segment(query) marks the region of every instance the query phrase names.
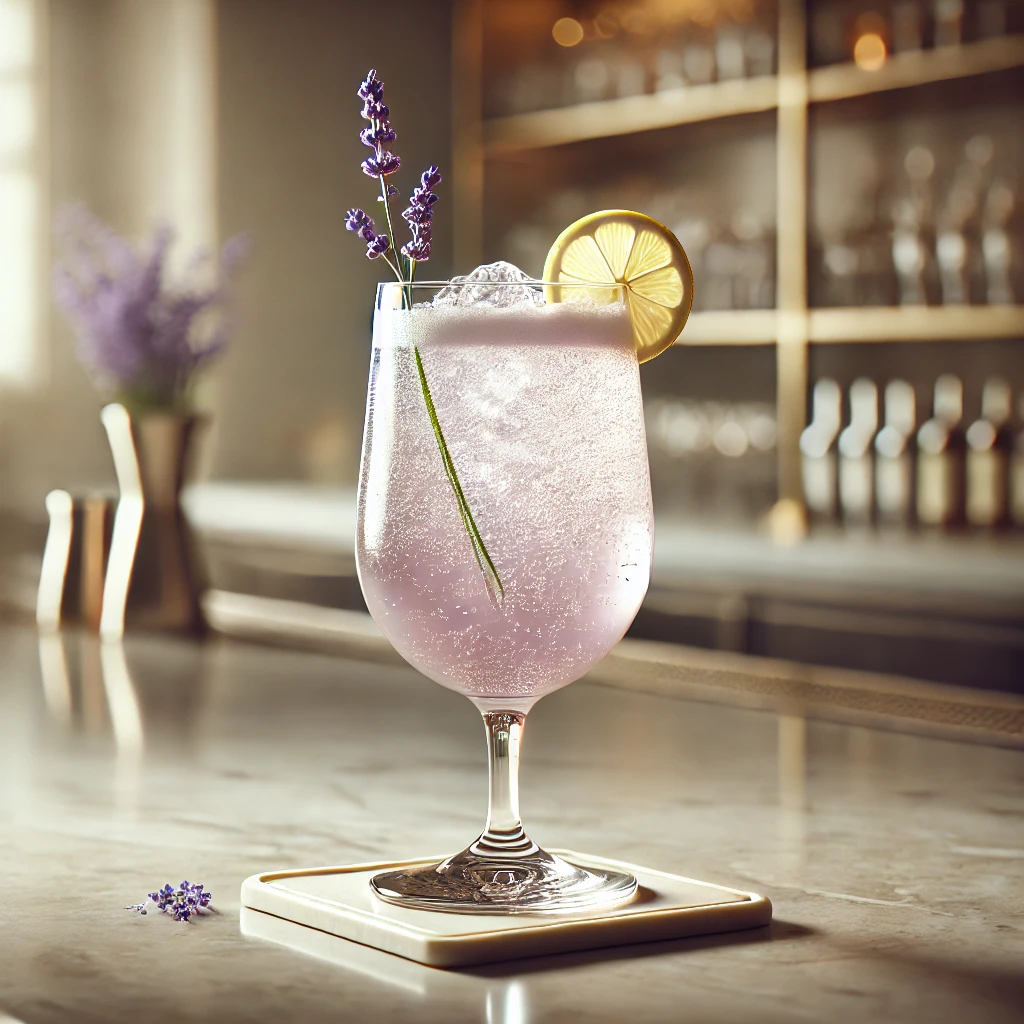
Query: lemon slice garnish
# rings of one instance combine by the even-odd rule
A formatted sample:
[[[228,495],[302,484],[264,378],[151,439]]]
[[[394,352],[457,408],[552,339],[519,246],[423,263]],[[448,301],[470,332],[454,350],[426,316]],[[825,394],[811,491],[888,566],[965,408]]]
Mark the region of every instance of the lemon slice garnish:
[[[693,275],[685,251],[673,233],[661,223],[643,214],[621,210],[610,210],[591,214],[575,222],[562,232],[549,251],[544,267],[544,280],[550,282],[546,296],[548,302],[563,301],[563,291],[555,283],[576,284],[586,282],[595,284],[585,292],[598,304],[614,301],[619,289],[602,289],[599,284],[623,285],[630,312],[638,360],[644,362],[662,353],[674,343],[688,318],[693,299]],[[565,299],[582,289],[563,290]]]

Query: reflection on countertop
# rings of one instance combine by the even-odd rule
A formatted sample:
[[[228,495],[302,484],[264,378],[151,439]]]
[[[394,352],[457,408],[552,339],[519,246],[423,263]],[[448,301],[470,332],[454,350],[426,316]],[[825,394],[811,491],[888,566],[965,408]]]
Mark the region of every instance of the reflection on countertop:
[[[73,632],[41,639],[28,626],[0,622],[0,839],[5,885],[0,924],[7,938],[0,964],[0,1005],[24,1021],[303,1020],[469,1022],[747,1020],[1015,1021],[1023,992],[1021,900],[1024,752],[806,719],[794,709],[780,713],[578,683],[543,700],[529,718],[524,769],[524,809],[537,839],[764,893],[772,899],[777,917],[770,931],[517,962],[461,973],[435,971],[324,936],[240,918],[239,882],[255,871],[415,854],[400,839],[414,833],[426,852],[457,848],[479,824],[484,796],[484,750],[472,705],[403,666],[213,640],[202,643],[131,636],[122,648]],[[159,883],[201,878],[220,912],[188,926],[121,911]]]

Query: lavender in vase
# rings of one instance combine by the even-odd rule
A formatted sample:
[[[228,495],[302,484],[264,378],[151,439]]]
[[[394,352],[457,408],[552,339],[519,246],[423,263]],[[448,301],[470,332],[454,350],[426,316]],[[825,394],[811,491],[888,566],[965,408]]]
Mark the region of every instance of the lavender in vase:
[[[171,280],[167,264],[175,233],[168,226],[157,227],[148,240],[135,246],[96,218],[83,204],[64,210],[57,218],[56,234],[61,256],[53,271],[53,297],[73,327],[77,341],[76,354],[106,398],[122,402],[131,412],[190,412],[194,385],[200,371],[225,350],[235,326],[231,289],[234,274],[249,245],[244,235],[226,241],[216,261],[204,250],[197,250],[178,279]]]

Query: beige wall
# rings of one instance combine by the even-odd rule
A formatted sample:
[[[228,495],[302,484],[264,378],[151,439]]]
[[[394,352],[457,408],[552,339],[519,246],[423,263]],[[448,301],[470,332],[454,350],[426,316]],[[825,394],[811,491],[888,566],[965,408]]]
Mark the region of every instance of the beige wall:
[[[448,4],[399,1],[386,5],[318,0],[221,0],[219,7],[219,203],[222,232],[251,230],[256,244],[243,286],[246,324],[217,376],[219,417],[214,464],[214,475],[233,478],[282,477],[352,482],[357,470],[369,353],[369,328],[374,284],[387,268],[364,259],[361,242],[342,228],[345,209],[359,205],[375,215],[375,183],[358,169],[367,151],[358,141],[360,102],[354,93],[367,69],[375,65],[385,84],[403,166],[396,183],[406,197],[418,174],[431,162],[450,164]],[[452,198],[442,192],[430,277],[450,273]]]
[[[405,195],[427,163],[450,164],[449,4],[396,1],[386,7],[343,0],[49,0],[51,197],[54,206],[82,198],[117,229],[137,236],[163,215],[181,227],[184,242],[249,230],[256,244],[241,282],[243,321],[231,351],[206,382],[201,395],[216,421],[203,461],[207,471],[223,478],[355,480],[361,431],[373,287],[381,269],[363,258],[360,242],[342,228],[348,206],[375,208],[373,182],[361,173],[357,84],[373,62],[386,83],[404,166],[397,183]],[[0,394],[0,506],[41,514],[43,495],[54,486],[82,489],[114,486],[112,466],[97,416],[101,400],[72,355],[73,341],[58,312],[45,341],[49,364],[37,390]],[[450,273],[451,197],[443,191],[431,277]]]

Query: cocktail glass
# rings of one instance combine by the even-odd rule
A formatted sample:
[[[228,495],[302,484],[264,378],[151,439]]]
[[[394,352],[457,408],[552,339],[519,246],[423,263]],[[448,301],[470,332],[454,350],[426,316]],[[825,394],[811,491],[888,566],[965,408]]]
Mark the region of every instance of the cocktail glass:
[[[605,656],[631,624],[648,587],[653,543],[653,516],[638,365],[625,297],[618,286],[478,283],[382,284],[378,287],[358,500],[357,569],[366,604],[376,623],[404,658],[432,680],[466,695],[483,715],[489,752],[490,796],[486,826],[472,846],[438,864],[377,874],[370,883],[379,899],[406,907],[466,913],[560,912],[626,900],[636,891],[633,876],[569,863],[540,849],[527,835],[520,820],[518,790],[520,746],[526,714],[539,698],[579,678]]]

